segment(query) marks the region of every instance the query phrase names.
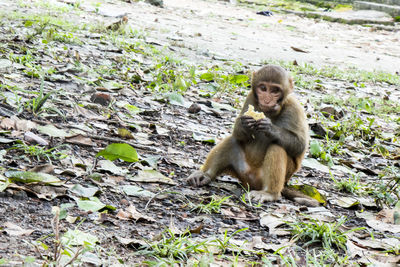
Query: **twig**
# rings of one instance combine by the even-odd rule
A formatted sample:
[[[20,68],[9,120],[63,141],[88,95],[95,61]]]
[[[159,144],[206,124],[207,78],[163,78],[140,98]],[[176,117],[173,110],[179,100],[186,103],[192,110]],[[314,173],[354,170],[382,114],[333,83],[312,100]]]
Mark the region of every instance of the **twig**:
[[[61,254],[60,252],[61,248],[61,244],[59,234],[59,209],[57,206],[57,211],[56,209],[54,217],[52,221],[52,226],[55,237],[55,241],[54,239],[55,244],[54,255],[53,257],[55,262],[59,263],[59,261],[61,258]]]
[[[187,200],[189,201],[183,194],[175,191],[171,191],[172,189],[178,187],[176,186],[180,186],[181,185],[176,185],[172,187],[161,191],[157,193],[149,199],[145,206],[144,211],[146,211],[148,207],[148,206],[151,202],[152,201],[158,196],[162,194],[168,193],[179,194],[183,195],[186,199]]]
[[[74,262],[80,254],[82,252],[83,248],[83,246],[81,246],[76,252],[74,256],[74,257],[71,258],[64,266],[64,267],[68,266]]]

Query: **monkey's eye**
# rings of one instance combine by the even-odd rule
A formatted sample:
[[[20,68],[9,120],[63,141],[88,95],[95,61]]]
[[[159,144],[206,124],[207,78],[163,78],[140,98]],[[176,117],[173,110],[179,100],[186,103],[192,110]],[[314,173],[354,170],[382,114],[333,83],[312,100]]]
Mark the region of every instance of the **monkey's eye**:
[[[260,86],[259,84],[259,89],[262,91],[266,91],[266,89],[265,85],[261,84]]]
[[[274,93],[275,94],[280,92],[280,88],[276,87],[271,87],[271,93]]]

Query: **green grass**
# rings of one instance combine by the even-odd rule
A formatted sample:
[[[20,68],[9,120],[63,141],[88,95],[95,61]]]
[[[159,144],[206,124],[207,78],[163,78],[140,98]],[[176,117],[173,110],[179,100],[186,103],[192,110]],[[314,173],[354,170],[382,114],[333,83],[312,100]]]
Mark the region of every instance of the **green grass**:
[[[138,255],[142,255],[153,258],[155,260],[147,260],[142,263],[151,266],[168,266],[185,263],[191,266],[209,266],[201,263],[212,262],[214,257],[223,258],[225,263],[226,262],[232,261],[233,265],[237,262],[243,250],[244,249],[230,242],[231,238],[243,231],[245,231],[249,228],[244,228],[235,231],[230,235],[226,229],[222,237],[210,237],[206,239],[197,239],[192,237],[188,230],[178,235],[169,229],[164,230],[160,235],[158,239],[153,241],[147,241],[147,245],[141,247],[136,253]],[[255,252],[253,251],[248,251],[249,255]],[[224,254],[232,254],[232,257]]]
[[[362,187],[359,181],[358,175],[352,175],[346,179],[341,179],[339,180],[334,178],[332,174],[331,177],[334,182],[335,188],[340,191],[343,192],[354,194],[359,194]]]
[[[67,157],[66,153],[56,151],[62,146],[59,146],[51,148],[47,148],[37,145],[28,145],[21,141],[21,142],[16,144],[9,149],[13,150],[17,150],[23,152],[23,153],[35,158],[39,161],[43,159],[49,161],[51,164],[51,159],[58,160]]]
[[[194,205],[193,203],[192,211],[197,211],[200,213],[212,214],[213,213],[220,213],[221,211],[221,207],[224,203],[224,202],[228,200],[231,196],[221,197],[215,195],[214,194],[208,202],[204,200],[199,203],[200,204]]]
[[[347,251],[346,243],[347,241],[347,233],[363,229],[364,228],[356,228],[346,231],[340,230],[346,221],[346,217],[341,217],[337,222],[331,223],[322,222],[316,219],[311,218],[307,218],[307,221],[303,220],[299,220],[293,223],[288,222],[287,224],[290,226],[290,230],[293,236],[293,240],[297,242],[302,242],[304,247],[316,244],[321,245],[325,249],[329,249],[334,248],[339,249],[343,251]]]
[[[177,263],[180,261],[187,261],[192,254],[199,254],[208,253],[209,251],[207,247],[209,246],[208,241],[196,242],[192,240],[191,235],[187,232],[183,234],[176,234],[168,229],[161,233],[160,240],[148,243],[148,246],[143,247],[137,254],[149,256],[155,259],[159,260],[164,258],[164,262],[167,258],[167,263],[172,264]]]

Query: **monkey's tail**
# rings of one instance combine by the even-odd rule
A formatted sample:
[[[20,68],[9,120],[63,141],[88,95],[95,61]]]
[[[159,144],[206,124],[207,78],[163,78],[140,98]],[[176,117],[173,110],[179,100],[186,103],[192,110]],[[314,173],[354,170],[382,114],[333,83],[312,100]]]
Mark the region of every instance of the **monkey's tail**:
[[[301,192],[289,187],[285,186],[281,193],[285,198],[289,199],[298,203],[299,204],[304,205],[310,207],[316,207],[320,205],[320,203],[316,200],[306,195]]]

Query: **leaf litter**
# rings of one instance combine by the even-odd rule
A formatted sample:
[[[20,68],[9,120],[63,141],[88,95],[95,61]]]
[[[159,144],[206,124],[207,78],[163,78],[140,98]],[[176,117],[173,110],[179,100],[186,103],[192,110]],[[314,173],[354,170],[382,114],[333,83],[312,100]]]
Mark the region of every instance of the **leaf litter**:
[[[31,6],[4,1],[1,5],[7,11],[19,9],[13,16],[5,16],[0,26],[3,41],[1,47],[9,59],[0,59],[0,88],[5,100],[1,107],[1,128],[2,174],[0,178],[0,226],[2,239],[0,259],[20,264],[25,256],[36,257],[37,263],[45,263],[55,240],[50,238],[60,228],[63,238],[59,239],[75,253],[82,247],[88,251],[63,257],[63,261],[73,260],[99,265],[100,259],[114,263],[141,264],[146,260],[179,260],[206,262],[207,253],[192,254],[190,259],[181,256],[136,254],[145,248],[157,253],[157,248],[190,240],[203,240],[197,244],[209,244],[201,251],[214,253],[209,260],[221,265],[233,262],[232,252],[239,254],[239,262],[259,261],[284,264],[290,255],[299,266],[311,254],[292,239],[288,223],[319,220],[332,223],[347,215],[345,226],[349,228],[366,227],[347,236],[347,252],[338,251],[338,257],[359,263],[399,263],[399,245],[398,212],[394,205],[398,202],[399,152],[399,106],[395,104],[399,97],[394,91],[397,85],[380,82],[357,82],[294,71],[297,92],[315,128],[312,139],[320,142],[307,156],[302,168],[293,179],[293,184],[309,184],[312,196],[326,195],[327,205],[320,208],[297,207],[287,200],[260,205],[246,201],[246,193],[235,180],[223,177],[205,188],[192,189],[183,181],[194,169],[199,167],[213,144],[228,134],[246,93],[244,74],[229,77],[211,72],[214,64],[224,66],[228,73],[248,73],[251,68],[215,57],[210,65],[207,58],[193,56],[175,42],[169,42],[171,53],[160,46],[161,40],[152,41],[137,29],[126,28],[130,21],[115,16],[125,15],[117,9],[97,8],[87,2],[81,6],[73,1],[49,1],[47,8],[60,17],[61,21],[35,15],[42,7],[39,1]],[[186,75],[190,70],[179,71],[189,54],[189,61],[207,75]],[[192,206],[204,205],[221,213],[194,212]],[[66,13],[87,25],[80,28],[61,15]],[[54,224],[54,206],[61,207],[59,222]],[[103,252],[91,255],[91,245],[104,248]],[[226,86],[235,88],[230,93],[212,91]],[[50,159],[54,168],[49,171],[36,167],[48,164]],[[309,249],[319,255],[324,248],[316,246]],[[145,9],[152,9],[146,3],[131,3]],[[199,106],[195,112],[188,112],[193,103]],[[32,245],[38,240],[44,244],[39,248]],[[166,72],[159,71],[160,66],[169,66]],[[328,103],[333,106],[328,109],[320,103]],[[354,191],[346,193],[348,183]],[[367,203],[366,196],[375,200]],[[228,201],[214,201],[230,197]]]

